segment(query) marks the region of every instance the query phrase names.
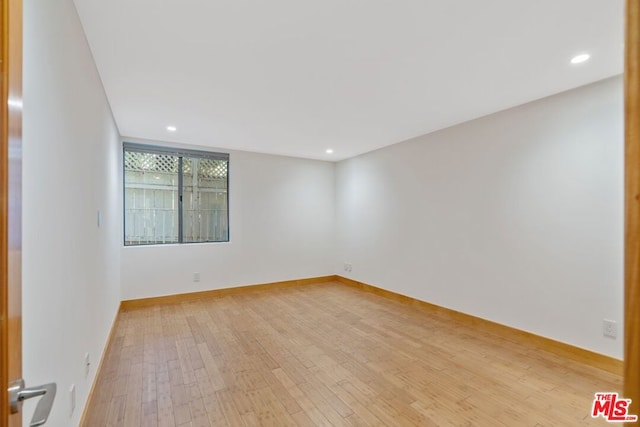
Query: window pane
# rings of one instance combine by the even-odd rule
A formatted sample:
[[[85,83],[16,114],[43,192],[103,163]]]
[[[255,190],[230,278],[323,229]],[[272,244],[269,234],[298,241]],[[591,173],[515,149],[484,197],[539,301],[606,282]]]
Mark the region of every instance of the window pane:
[[[183,157],[183,242],[228,241],[228,201],[227,197],[228,175],[228,161],[194,157]]]
[[[124,209],[125,245],[172,243],[178,243],[178,156],[130,151],[124,151],[124,190],[125,194]]]

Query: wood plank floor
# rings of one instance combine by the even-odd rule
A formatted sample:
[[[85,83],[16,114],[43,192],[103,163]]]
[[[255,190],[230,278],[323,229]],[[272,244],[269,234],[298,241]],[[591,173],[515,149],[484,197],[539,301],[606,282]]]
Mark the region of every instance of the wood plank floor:
[[[606,425],[605,421],[590,418],[591,404],[595,391],[622,391],[621,377],[553,354],[448,320],[424,310],[334,282],[286,289],[250,291],[241,294],[121,312],[85,419],[85,426],[160,426],[345,425],[470,426],[561,426]]]

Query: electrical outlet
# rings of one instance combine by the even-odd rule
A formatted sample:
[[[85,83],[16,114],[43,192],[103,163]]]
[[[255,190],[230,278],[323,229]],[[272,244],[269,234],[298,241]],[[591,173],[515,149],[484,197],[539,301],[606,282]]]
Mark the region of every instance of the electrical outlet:
[[[193,282],[200,282],[200,273],[198,272],[194,272],[193,275]]]
[[[616,338],[617,338],[617,322],[616,322],[612,320],[603,319],[603,335],[607,337]]]
[[[88,353],[86,353],[84,359],[85,378],[87,378],[89,374],[90,370],[90,354]]]
[[[73,416],[76,404],[76,395],[75,384],[72,384],[69,390],[70,404],[70,410],[69,417]]]

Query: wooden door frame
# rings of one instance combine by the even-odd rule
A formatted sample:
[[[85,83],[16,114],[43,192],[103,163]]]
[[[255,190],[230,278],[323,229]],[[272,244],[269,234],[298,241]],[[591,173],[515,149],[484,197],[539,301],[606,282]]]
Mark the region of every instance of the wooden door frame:
[[[631,412],[640,416],[640,0],[627,0],[626,5],[625,81],[625,294],[625,326],[624,379],[624,397],[632,399]]]
[[[0,424],[8,419],[8,399],[6,386],[8,385],[8,367],[6,350],[8,343],[7,319],[8,281],[7,271],[8,267],[8,246],[6,238],[8,226],[7,222],[8,210],[7,182],[8,156],[7,138],[5,134],[7,123],[6,87],[5,82],[7,58],[6,40],[8,36],[5,17],[7,0],[1,0],[0,13],[0,20],[2,27],[0,31],[0,56],[1,60],[0,67],[0,173],[0,281]]]
[[[8,367],[6,350],[8,343],[7,319],[8,281],[7,271],[8,267],[8,243],[6,239],[8,226],[8,190],[7,186],[8,172],[8,151],[6,130],[7,126],[7,86],[6,88],[8,38],[6,14],[8,0],[1,0],[0,13],[0,22],[2,26],[0,30],[0,78],[0,237],[0,351],[0,424],[8,418],[8,400],[6,387],[8,383]]]
[[[21,427],[22,414],[10,415],[7,388],[10,381],[21,378],[22,363],[21,318],[22,230],[22,91],[22,0],[0,0],[0,87],[0,329],[0,380],[2,384],[0,388],[0,423],[12,427]]]
[[[0,174],[0,283],[0,423],[4,423],[8,418],[8,398],[7,394],[8,376],[8,368],[7,355],[4,349],[8,347],[7,312],[8,290],[8,243],[6,239],[8,226],[8,205],[7,186],[8,152],[6,130],[7,126],[6,79],[7,72],[6,68],[7,62],[7,31],[6,18],[7,0],[1,0],[0,13],[0,20],[2,27],[0,31],[0,56],[1,60],[0,67]]]

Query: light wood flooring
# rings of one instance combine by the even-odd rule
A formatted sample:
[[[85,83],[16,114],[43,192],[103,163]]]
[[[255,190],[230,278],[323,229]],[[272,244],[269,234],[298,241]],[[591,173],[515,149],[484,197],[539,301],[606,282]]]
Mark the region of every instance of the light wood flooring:
[[[622,391],[622,377],[537,349],[531,344],[514,342],[416,307],[337,283],[326,283],[282,289],[248,291],[240,294],[120,312],[85,420],[85,426],[193,426],[312,425],[503,426],[561,426],[606,425],[602,419],[594,420],[589,415],[595,391]]]

